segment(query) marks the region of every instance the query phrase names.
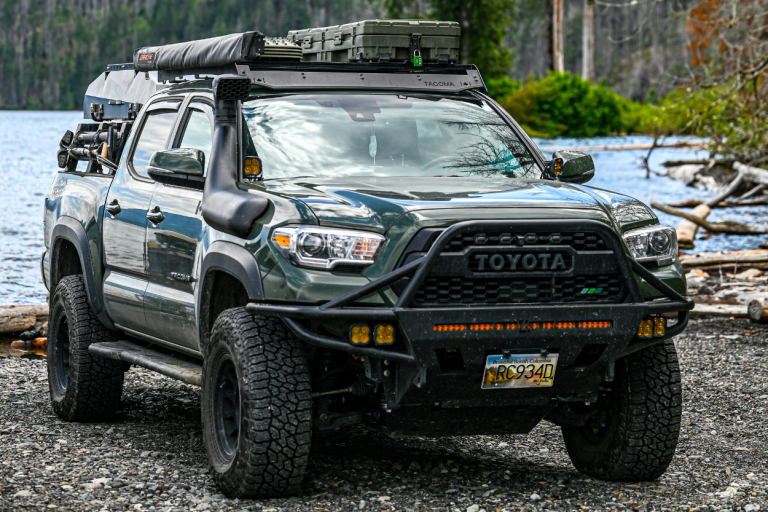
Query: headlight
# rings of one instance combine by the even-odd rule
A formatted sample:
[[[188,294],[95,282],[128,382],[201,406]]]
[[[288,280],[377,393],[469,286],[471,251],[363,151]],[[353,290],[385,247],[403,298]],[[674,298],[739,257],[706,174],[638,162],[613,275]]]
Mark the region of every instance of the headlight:
[[[676,260],[678,248],[676,232],[674,228],[664,225],[658,225],[627,231],[622,235],[633,257],[639,262],[656,261],[660,267],[672,264]]]
[[[282,255],[292,263],[298,266],[321,269],[333,269],[337,264],[369,265],[374,262],[379,250],[383,245],[385,237],[375,233],[342,229],[309,226],[305,227],[281,227],[274,230],[272,237],[273,242]]]

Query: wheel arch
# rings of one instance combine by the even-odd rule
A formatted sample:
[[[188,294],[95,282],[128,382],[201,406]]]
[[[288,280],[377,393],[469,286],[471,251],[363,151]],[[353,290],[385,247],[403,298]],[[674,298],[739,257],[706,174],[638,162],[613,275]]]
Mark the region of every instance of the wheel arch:
[[[54,291],[61,278],[79,273],[83,275],[88,302],[95,313],[100,313],[101,305],[98,295],[87,237],[85,230],[81,223],[73,217],[63,216],[58,219],[52,231],[51,237],[50,278],[50,289]]]
[[[210,247],[203,259],[200,274],[201,278],[198,305],[198,334],[200,350],[204,353],[213,324],[221,312],[229,308],[244,306],[250,301],[262,300],[264,296],[259,267],[254,256],[245,248],[232,242],[216,241]]]

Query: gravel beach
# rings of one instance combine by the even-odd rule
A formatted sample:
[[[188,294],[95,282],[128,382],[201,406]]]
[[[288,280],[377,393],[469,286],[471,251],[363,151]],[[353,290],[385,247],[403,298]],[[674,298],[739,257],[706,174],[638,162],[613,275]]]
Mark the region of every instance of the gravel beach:
[[[99,424],[68,424],[55,417],[49,404],[45,360],[0,356],[0,510],[250,510],[468,511],[567,510],[728,510],[754,512],[768,509],[768,328],[759,329],[744,320],[694,319],[686,332],[675,340],[683,371],[684,393],[683,425],[677,453],[668,471],[657,481],[638,484],[607,483],[581,476],[570,463],[559,428],[543,422],[529,436],[480,436],[460,438],[392,440],[377,432],[361,428],[313,440],[313,454],[301,494],[292,498],[252,501],[229,500],[219,494],[209,479],[201,436],[199,389],[134,367],[127,374],[121,414],[115,422]]]

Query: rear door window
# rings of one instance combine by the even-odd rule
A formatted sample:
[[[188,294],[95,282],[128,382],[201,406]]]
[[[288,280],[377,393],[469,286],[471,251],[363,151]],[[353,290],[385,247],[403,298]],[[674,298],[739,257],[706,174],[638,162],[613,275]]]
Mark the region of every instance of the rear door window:
[[[143,124],[143,127],[131,158],[131,166],[134,172],[140,176],[148,178],[147,167],[152,156],[155,152],[166,148],[167,142],[175,121],[177,114],[176,110],[170,110],[158,109],[148,113]]]
[[[212,145],[212,127],[210,118],[207,113],[202,110],[204,107],[198,104],[192,104],[190,108],[183,134],[178,148],[189,148],[198,149],[204,153],[205,157],[205,162],[204,175],[207,175],[207,171],[209,164]]]

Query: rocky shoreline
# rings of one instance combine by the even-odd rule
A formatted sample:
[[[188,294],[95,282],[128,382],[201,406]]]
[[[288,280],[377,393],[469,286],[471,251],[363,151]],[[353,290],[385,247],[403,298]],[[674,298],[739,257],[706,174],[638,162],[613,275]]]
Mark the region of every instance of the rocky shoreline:
[[[217,493],[208,475],[201,437],[199,389],[139,368],[132,368],[127,375],[120,416],[114,422],[99,424],[68,424],[55,417],[48,402],[46,361],[11,357],[0,358],[0,490],[0,510],[25,508],[67,510],[285,510],[442,511],[593,510],[727,510],[751,512],[768,509],[768,354],[768,329],[760,329],[742,319],[694,318],[686,332],[675,340],[683,372],[684,394],[683,426],[677,453],[669,470],[656,482],[632,484],[602,482],[579,475],[570,463],[558,428],[543,422],[528,436],[479,436],[459,438],[393,440],[363,427],[325,438],[315,438],[311,463],[300,495],[290,498],[250,501],[229,500]]]

